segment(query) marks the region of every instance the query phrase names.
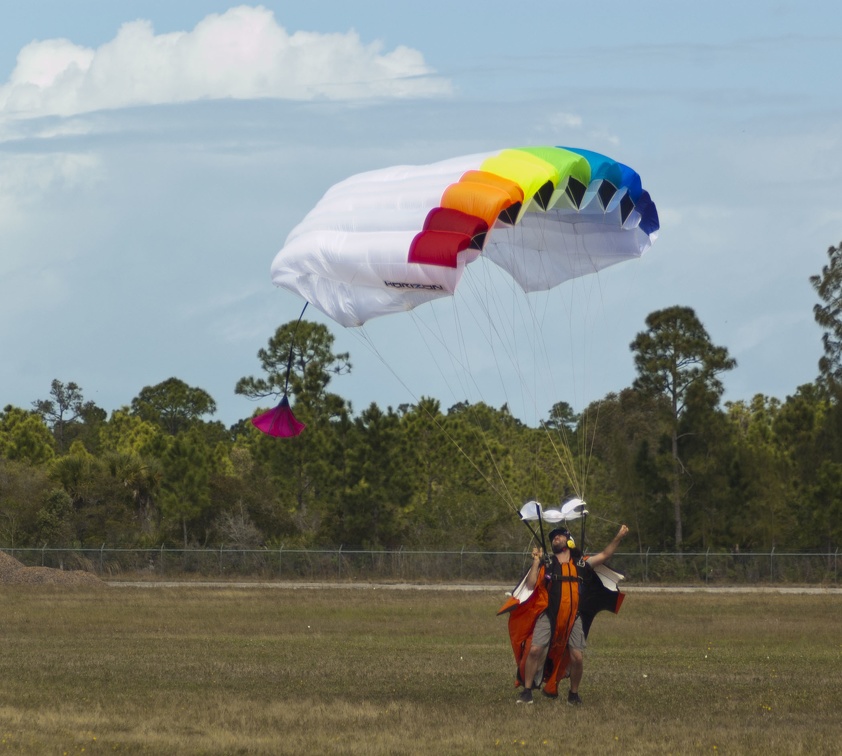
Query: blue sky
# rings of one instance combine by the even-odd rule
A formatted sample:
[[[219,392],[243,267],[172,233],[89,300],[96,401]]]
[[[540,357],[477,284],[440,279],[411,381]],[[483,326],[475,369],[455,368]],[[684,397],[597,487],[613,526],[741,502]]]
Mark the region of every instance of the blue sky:
[[[333,385],[359,412],[371,402],[394,406],[430,394],[447,406],[462,399],[507,402],[528,422],[535,422],[500,376],[523,382],[524,371],[553,373],[553,387],[536,402],[538,418],[558,399],[577,407],[631,384],[635,373],[628,345],[655,309],[677,304],[694,307],[714,342],[727,347],[739,366],[724,378],[727,400],[749,399],[757,392],[782,399],[816,376],[821,333],[811,317],[815,297],[807,279],[824,265],[827,247],[842,240],[842,83],[842,12],[835,2],[565,3],[532,12],[502,2],[323,3],[115,2],[111,1],[9,3],[0,34],[0,403],[25,407],[48,394],[51,380],[76,381],[89,398],[109,412],[129,402],[144,387],[174,376],[210,392],[226,425],[250,415],[257,405],[232,393],[239,377],[260,374],[256,354],[280,324],[298,318],[301,302],[270,284],[268,267],[287,234],[332,183],[359,171],[520,145],[562,144],[600,151],[638,169],[661,214],[661,237],[641,261],[606,270],[588,285],[562,287],[543,338],[547,361],[508,370],[505,356],[488,360],[479,341],[471,365],[497,376],[485,387],[464,386],[417,335],[437,312],[370,323],[362,334],[332,326],[338,351],[350,351],[355,370]]]

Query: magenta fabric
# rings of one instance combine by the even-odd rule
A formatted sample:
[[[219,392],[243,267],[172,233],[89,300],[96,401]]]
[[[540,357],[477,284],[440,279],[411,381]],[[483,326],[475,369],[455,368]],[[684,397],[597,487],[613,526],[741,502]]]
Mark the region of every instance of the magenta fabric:
[[[263,432],[274,437],[288,438],[299,435],[307,426],[296,419],[291,409],[287,396],[285,395],[277,407],[253,418],[252,421],[253,425]]]

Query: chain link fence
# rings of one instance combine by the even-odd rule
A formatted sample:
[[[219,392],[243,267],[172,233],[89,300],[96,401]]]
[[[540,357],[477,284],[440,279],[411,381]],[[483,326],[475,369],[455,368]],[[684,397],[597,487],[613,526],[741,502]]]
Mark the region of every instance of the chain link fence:
[[[69,570],[85,570],[107,579],[240,579],[322,581],[368,581],[493,583],[515,584],[530,562],[529,552],[438,551],[418,550],[286,549],[235,549],[222,547],[214,549],[180,549],[161,546],[156,548],[118,549],[103,546],[97,549],[37,548],[4,548],[5,552],[27,566],[39,566]],[[613,568],[625,575],[629,584],[734,585],[768,583],[839,585],[839,549],[826,553],[792,553],[772,551],[767,553],[697,552],[673,553],[649,551],[616,553],[610,561]]]

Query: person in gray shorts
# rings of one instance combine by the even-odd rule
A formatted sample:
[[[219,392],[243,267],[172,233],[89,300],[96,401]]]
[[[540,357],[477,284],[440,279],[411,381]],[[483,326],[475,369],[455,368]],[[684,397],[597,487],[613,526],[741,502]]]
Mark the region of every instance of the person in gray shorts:
[[[541,686],[542,680],[546,683],[542,691],[546,696],[557,698],[557,685],[561,662],[551,656],[546,665],[549,649],[557,639],[560,607],[565,607],[566,617],[576,616],[572,624],[563,625],[563,632],[568,633],[566,647],[569,658],[568,668],[570,680],[570,689],[567,700],[572,706],[583,703],[577,691],[583,675],[583,653],[586,646],[585,631],[582,619],[578,614],[580,573],[602,564],[613,555],[622,540],[628,533],[628,526],[622,525],[613,540],[598,554],[585,559],[577,550],[575,560],[571,560],[571,551],[575,546],[566,528],[557,528],[550,532],[549,539],[553,552],[545,570],[543,548],[533,548],[533,564],[524,580],[527,588],[533,591],[542,580],[547,582],[546,594],[547,598],[546,609],[537,616],[526,640],[518,646],[510,623],[510,633],[518,662],[518,681],[523,684],[523,691],[517,696],[517,703],[531,704],[533,700],[532,689]],[[569,599],[565,604],[561,600],[562,585]]]

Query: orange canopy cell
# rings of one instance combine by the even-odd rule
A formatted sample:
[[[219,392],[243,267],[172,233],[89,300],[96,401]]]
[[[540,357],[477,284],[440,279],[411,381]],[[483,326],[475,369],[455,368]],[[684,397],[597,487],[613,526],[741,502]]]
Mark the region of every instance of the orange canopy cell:
[[[513,204],[511,193],[503,188],[491,184],[474,181],[461,181],[447,187],[442,195],[441,207],[457,210],[475,216],[484,220],[489,228],[493,226],[501,212]]]

